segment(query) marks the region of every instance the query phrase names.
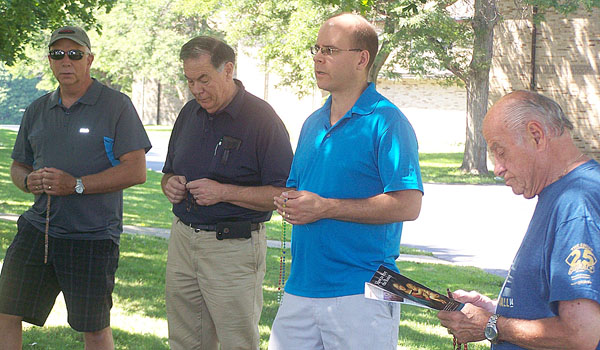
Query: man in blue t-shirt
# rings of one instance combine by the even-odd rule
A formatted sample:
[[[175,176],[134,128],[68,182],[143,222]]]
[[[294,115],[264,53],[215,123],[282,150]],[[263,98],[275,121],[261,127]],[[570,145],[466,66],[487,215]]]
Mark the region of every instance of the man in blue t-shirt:
[[[441,323],[462,343],[489,339],[494,350],[527,349],[600,349],[600,274],[597,261],[600,250],[600,165],[580,152],[571,138],[572,125],[556,102],[533,92],[517,91],[502,98],[489,111],[484,121],[483,132],[495,160],[495,175],[504,177],[506,184],[512,187],[514,193],[529,199],[538,196],[538,202],[528,229],[497,300],[493,301],[477,292],[455,291],[454,298],[469,304],[460,312],[439,312]]]
[[[325,105],[310,116],[303,126],[287,184],[290,189],[274,199],[277,209],[287,222],[293,224],[291,273],[285,287],[285,294],[272,328],[269,349],[397,349],[399,305],[364,298],[364,286],[381,264],[397,271],[395,260],[398,256],[402,222],[416,219],[420,211],[423,190],[418,159],[417,142],[413,129],[399,109],[375,90],[375,86],[367,81],[367,75],[377,53],[378,43],[376,32],[364,18],[350,14],[343,14],[328,19],[320,29],[316,44],[313,48],[315,76],[319,87],[331,93]]]

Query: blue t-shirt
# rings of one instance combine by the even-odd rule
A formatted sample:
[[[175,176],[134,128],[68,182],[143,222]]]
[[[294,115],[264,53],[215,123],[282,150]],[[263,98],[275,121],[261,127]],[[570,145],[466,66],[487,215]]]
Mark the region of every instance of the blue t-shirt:
[[[418,160],[417,141],[411,125],[398,108],[376,91],[374,84],[370,84],[355,104],[334,126],[330,125],[331,96],[323,107],[313,113],[304,123],[288,181],[286,186],[312,192],[326,198],[349,199],[362,199],[388,192],[406,190],[423,190]],[[398,256],[402,223],[374,225],[328,219],[324,219],[305,225],[294,225],[292,233],[292,253],[293,259],[290,276],[285,286],[286,293],[307,297],[335,297],[364,293],[364,285],[381,264],[397,271],[395,260]]]
[[[593,300],[600,303],[600,274],[597,262],[600,252],[600,165],[595,161],[591,160],[573,170],[561,179],[547,187],[539,195],[538,202],[527,232],[512,265],[508,276],[501,291],[496,312],[505,317],[531,320],[558,316],[558,302],[583,298]],[[493,350],[524,349],[518,346],[506,342],[491,346]]]

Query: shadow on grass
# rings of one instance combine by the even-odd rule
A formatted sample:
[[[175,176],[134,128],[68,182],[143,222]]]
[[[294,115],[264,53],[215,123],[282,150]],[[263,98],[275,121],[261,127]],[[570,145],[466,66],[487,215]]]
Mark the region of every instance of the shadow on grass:
[[[173,217],[171,204],[164,195],[161,188],[160,183],[162,175],[153,171],[147,171],[147,179],[145,183],[125,189],[123,193],[124,205],[124,224],[151,227],[169,228]]]
[[[166,319],[164,296],[165,284],[165,275],[167,255],[167,242],[164,238],[134,235],[121,235],[121,241],[119,267],[116,276],[116,283],[113,295],[114,301],[127,312],[133,314],[139,314],[150,317]]]
[[[63,350],[80,350],[84,348],[84,341],[83,334],[75,331],[68,327],[60,326],[54,327],[34,327],[28,328],[23,331],[23,349]],[[113,336],[115,344],[115,350],[154,350],[169,349],[166,339],[147,334],[132,333],[119,329],[113,329]]]

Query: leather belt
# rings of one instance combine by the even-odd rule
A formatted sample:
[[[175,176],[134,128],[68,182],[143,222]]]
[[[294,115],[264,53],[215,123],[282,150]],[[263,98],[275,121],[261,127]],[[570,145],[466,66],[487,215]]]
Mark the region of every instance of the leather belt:
[[[190,227],[194,229],[195,229],[197,233],[199,230],[208,231],[216,231],[217,229],[217,224],[210,225],[198,224],[189,224],[181,220],[180,220],[183,224]],[[251,223],[250,227],[251,231],[255,231],[259,229],[260,227],[260,223]],[[227,223],[222,223],[225,224]]]

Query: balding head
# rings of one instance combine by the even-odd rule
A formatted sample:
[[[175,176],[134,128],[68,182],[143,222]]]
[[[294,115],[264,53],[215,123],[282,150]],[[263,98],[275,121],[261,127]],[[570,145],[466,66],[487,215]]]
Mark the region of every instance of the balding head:
[[[569,131],[573,130],[573,125],[566,117],[560,106],[553,100],[537,93],[523,90],[519,90],[508,94],[503,97],[490,109],[485,118],[484,125],[494,120],[503,124],[507,130],[521,136],[525,129],[526,124],[531,121],[538,121],[543,128],[547,136],[554,137],[562,136],[566,128]]]
[[[373,27],[364,17],[349,13],[342,13],[329,18],[322,26],[339,26],[344,28],[346,32],[350,34],[353,47],[362,49],[369,52],[369,61],[367,67],[367,73],[370,69],[378,52],[378,39],[376,31]]]
[[[498,176],[503,177],[507,185],[512,187],[514,194],[521,194],[526,198],[532,198],[541,192],[545,187],[561,178],[576,165],[575,161],[583,161],[581,154],[575,145],[569,133],[565,133],[565,129],[572,130],[573,126],[566,118],[559,105],[551,99],[530,91],[516,91],[501,98],[488,112],[483,123],[483,133],[494,161],[494,173]]]

